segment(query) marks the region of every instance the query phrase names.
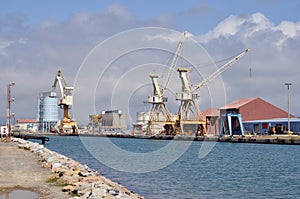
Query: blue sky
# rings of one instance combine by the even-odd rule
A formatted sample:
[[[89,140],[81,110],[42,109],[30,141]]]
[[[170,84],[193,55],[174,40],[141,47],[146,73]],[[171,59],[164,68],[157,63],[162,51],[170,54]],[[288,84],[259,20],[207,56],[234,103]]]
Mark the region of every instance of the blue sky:
[[[63,21],[75,14],[79,12],[100,12],[104,10],[110,5],[114,3],[118,3],[122,5],[132,13],[136,17],[141,20],[147,20],[155,18],[162,15],[173,17],[176,21],[178,28],[183,30],[187,29],[195,34],[205,33],[214,27],[222,20],[230,15],[247,15],[257,12],[261,12],[275,24],[277,24],[284,20],[296,22],[299,21],[299,14],[300,2],[296,0],[291,0],[287,1],[283,0],[250,0],[242,1],[236,0],[222,1],[218,0],[204,1],[191,0],[181,1],[175,1],[169,0],[159,1],[157,0],[149,1],[127,0],[118,2],[109,0],[104,1],[96,0],[81,1],[67,0],[62,1],[56,0],[45,0],[41,1],[35,0],[28,0],[24,1],[18,0],[5,1],[1,0],[0,5],[1,16],[12,13],[20,13],[24,14],[29,24],[36,23],[50,18]]]
[[[36,118],[37,97],[39,92],[46,91],[50,88],[57,68],[61,68],[69,84],[76,83],[76,76],[81,66],[93,49],[116,35],[135,28],[156,27],[171,29],[180,32],[187,30],[195,41],[202,46],[215,61],[230,57],[248,48],[252,48],[251,57],[240,61],[238,65],[222,75],[226,91],[226,97],[228,102],[241,98],[259,97],[287,111],[286,88],[283,83],[290,80],[293,84],[292,88],[291,109],[293,114],[300,116],[300,97],[299,62],[300,42],[300,1],[294,0],[286,1],[282,0],[222,1],[218,0],[204,1],[195,1],[191,0],[181,1],[99,1],[93,0],[87,1],[29,0],[25,1],[17,0],[0,1],[0,65],[1,69],[0,80],[0,92],[5,93],[5,85],[12,80],[16,82],[13,92],[16,99],[13,106],[15,110],[17,118]],[[144,78],[140,82],[128,81],[122,76],[125,82],[103,90],[95,95],[97,106],[97,111],[105,109],[111,105],[110,91],[121,85],[120,90],[131,93],[127,85],[135,86],[151,83],[147,74],[137,70],[139,76]],[[133,120],[137,111],[144,111],[143,101],[152,92],[151,88],[134,97],[141,102],[134,101],[135,106],[128,113]],[[175,35],[162,34],[161,39],[162,48],[175,49],[180,36],[179,32],[174,42],[169,42]],[[209,91],[204,89],[201,93],[200,109],[210,108]],[[126,74],[133,69],[129,66],[137,60],[124,59],[125,64],[121,70]],[[113,85],[120,77],[113,73],[107,75],[107,87]],[[0,114],[5,112],[5,97],[3,94],[0,98]],[[112,52],[120,47],[118,43],[108,47],[107,52]],[[176,107],[177,103],[169,99],[170,109]],[[162,55],[159,64],[166,64],[163,60],[171,59]],[[87,120],[88,112],[78,119]],[[77,97],[84,101],[84,93]],[[143,56],[135,58],[142,62]],[[252,74],[250,79],[249,71],[251,67]],[[131,43],[138,42],[136,37]]]

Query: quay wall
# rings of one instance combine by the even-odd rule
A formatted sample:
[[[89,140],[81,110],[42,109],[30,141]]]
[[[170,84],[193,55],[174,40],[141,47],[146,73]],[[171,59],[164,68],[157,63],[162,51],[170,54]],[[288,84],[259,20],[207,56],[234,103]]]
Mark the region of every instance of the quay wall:
[[[296,145],[300,145],[300,135],[257,135],[235,136],[220,136],[216,135],[202,136],[180,135],[172,136],[174,135],[142,135],[138,134],[134,135],[133,134],[111,133],[100,134],[98,133],[92,133],[90,134],[81,134],[78,136],[89,136],[108,137],[123,138],[146,139],[170,140],[177,140],[200,141],[222,142],[241,143],[249,143],[272,144],[277,144]]]

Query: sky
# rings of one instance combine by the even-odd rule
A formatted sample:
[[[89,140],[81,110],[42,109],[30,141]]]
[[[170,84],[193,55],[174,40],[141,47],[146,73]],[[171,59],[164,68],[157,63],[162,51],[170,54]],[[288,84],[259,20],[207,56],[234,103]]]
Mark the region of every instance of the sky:
[[[111,109],[122,109],[128,116],[129,122],[134,122],[136,113],[150,108],[143,103],[152,92],[150,72],[161,73],[163,82],[172,58],[183,31],[187,31],[189,36],[182,49],[182,57],[191,58],[195,72],[191,74],[191,84],[195,85],[223,63],[219,61],[233,56],[250,47],[251,51],[207,87],[197,91],[200,96],[199,105],[201,110],[217,106],[242,98],[259,97],[287,111],[288,92],[284,82],[291,82],[291,113],[300,117],[300,81],[299,77],[300,27],[299,1],[270,0],[228,1],[196,1],[192,0],[180,1],[123,1],[99,1],[93,0],[85,1],[27,0],[0,0],[0,92],[0,115],[5,118],[6,98],[6,85],[11,82],[17,83],[12,88],[12,95],[15,99],[11,107],[17,118],[36,118],[38,92],[50,91],[57,69],[61,69],[69,85],[75,85],[73,113],[80,123],[87,123],[89,114]],[[174,94],[180,90],[180,79],[174,70],[167,93],[171,112],[177,112],[178,102],[174,100]],[[183,61],[179,61],[180,64],[189,65]]]

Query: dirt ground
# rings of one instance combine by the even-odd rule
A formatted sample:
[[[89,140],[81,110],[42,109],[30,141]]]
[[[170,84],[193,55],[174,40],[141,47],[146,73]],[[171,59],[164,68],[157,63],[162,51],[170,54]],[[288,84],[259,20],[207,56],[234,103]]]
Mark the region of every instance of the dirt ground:
[[[34,154],[29,151],[24,150],[17,147],[17,143],[11,142],[6,142],[0,141],[0,195],[5,194],[14,190],[26,190],[38,193],[40,199],[47,199],[58,198],[60,199],[69,198],[69,196],[61,191],[62,188],[46,182],[49,179],[55,175],[51,173],[51,171],[42,167],[38,157]]]

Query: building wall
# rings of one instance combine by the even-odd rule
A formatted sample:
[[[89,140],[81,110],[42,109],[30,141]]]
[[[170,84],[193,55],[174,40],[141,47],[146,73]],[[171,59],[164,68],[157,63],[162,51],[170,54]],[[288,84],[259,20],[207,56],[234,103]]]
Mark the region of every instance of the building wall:
[[[18,130],[25,131],[29,131],[36,132],[37,128],[37,124],[35,123],[19,123],[16,125],[14,125],[18,127]]]
[[[123,129],[127,129],[126,114],[122,113],[122,111],[118,110],[115,110],[111,111],[103,111],[102,116],[102,127],[106,128],[110,128],[117,129],[115,128]]]
[[[288,123],[285,119],[285,121],[279,120],[268,120],[270,121],[265,120],[263,121],[256,121],[244,122],[243,125],[245,130],[251,132],[249,133],[267,134],[269,130],[269,126],[277,127],[275,126],[277,125],[281,125],[285,127],[285,130],[289,129],[288,128]],[[290,124],[290,130],[293,132],[295,132],[299,133],[300,131],[300,120],[298,121],[291,121]]]

